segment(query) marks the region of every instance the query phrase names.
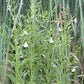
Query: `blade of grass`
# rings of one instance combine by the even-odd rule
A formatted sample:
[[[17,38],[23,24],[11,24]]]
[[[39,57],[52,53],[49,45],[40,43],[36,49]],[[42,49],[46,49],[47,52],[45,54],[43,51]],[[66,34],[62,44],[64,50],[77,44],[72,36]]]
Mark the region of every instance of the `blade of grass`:
[[[81,25],[80,23],[81,33],[81,37],[83,40],[84,36],[84,23],[83,18],[84,20],[83,15],[82,4],[82,0],[79,0],[80,12],[80,21]],[[82,55],[83,56],[84,56],[84,39],[82,42]],[[82,83],[80,84],[83,84],[83,76],[82,79]],[[81,63],[84,63],[83,60],[84,59],[80,60],[83,62]],[[84,58],[82,57],[80,57],[82,58]]]

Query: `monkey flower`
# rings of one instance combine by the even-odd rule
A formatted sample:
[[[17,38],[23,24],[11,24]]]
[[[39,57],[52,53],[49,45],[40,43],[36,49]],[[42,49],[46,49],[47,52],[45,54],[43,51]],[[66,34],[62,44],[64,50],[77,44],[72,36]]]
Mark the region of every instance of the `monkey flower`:
[[[74,67],[71,72],[75,72],[76,70]]]
[[[37,18],[35,18],[35,21],[37,21]]]
[[[27,35],[28,35],[27,31],[25,29],[24,34]]]
[[[74,22],[77,23],[77,18],[76,19],[75,17]]]
[[[24,44],[25,49],[26,48],[29,46],[26,41]]]
[[[58,31],[62,32],[61,31],[61,28],[59,26]]]
[[[54,42],[52,38],[49,39],[50,43],[53,43]]]

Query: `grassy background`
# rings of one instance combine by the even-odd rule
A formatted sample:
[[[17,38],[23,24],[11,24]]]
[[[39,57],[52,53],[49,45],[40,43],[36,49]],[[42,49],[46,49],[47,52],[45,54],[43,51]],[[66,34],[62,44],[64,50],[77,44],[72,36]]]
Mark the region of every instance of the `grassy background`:
[[[22,4],[21,14],[25,16],[26,16],[25,21],[22,16],[19,15],[19,17],[21,17],[20,21],[18,23],[22,25],[21,26],[22,28],[24,23],[26,26],[24,27],[27,27],[27,24],[25,22],[27,18],[30,18],[31,23],[32,22],[34,18],[41,14],[42,18],[46,16],[47,20],[51,21],[52,20],[58,20],[59,17],[60,19],[60,13],[62,10],[64,14],[66,14],[65,11],[66,8],[67,15],[67,19],[68,21],[71,20],[71,17],[77,18],[77,24],[74,24],[72,21],[72,31],[74,32],[70,32],[71,37],[75,37],[74,38],[71,43],[71,47],[67,49],[65,49],[63,48],[64,51],[62,51],[66,53],[64,54],[68,54],[70,52],[76,52],[75,56],[76,55],[80,61],[82,66],[82,69],[84,69],[83,67],[84,61],[84,30],[84,13],[83,9],[84,5],[84,0],[23,0],[23,6]],[[10,44],[9,44],[11,32],[13,27],[14,22],[14,18],[18,17],[17,16],[18,11],[19,7],[20,0],[0,0],[0,31],[0,69],[6,67],[4,63],[5,57],[7,61],[8,58],[6,58],[8,54],[7,53],[8,50],[7,50]],[[55,32],[53,31],[48,29],[53,28],[54,31],[54,25],[58,25],[55,23],[47,23],[43,26],[48,28],[46,32],[49,32],[51,35],[51,32],[49,31]],[[81,73],[81,68],[79,68],[78,72],[76,72],[72,78],[75,80],[78,80],[73,78],[77,77],[80,73],[81,75],[84,73]],[[81,80],[81,84],[83,84],[83,77],[78,78]],[[37,32],[34,32],[33,31],[33,28],[30,32],[30,36],[32,33],[32,31],[34,34]],[[3,72],[3,80],[4,80],[5,76],[5,72]],[[41,27],[42,26],[41,22],[39,19],[39,23]],[[65,37],[66,36],[65,31],[65,36],[63,36],[63,32],[61,38]],[[38,33],[38,37],[35,37],[37,40],[40,36]],[[15,31],[19,33],[21,30],[22,29]],[[60,61],[62,64],[62,60],[61,58],[59,62],[58,60],[58,64]],[[30,66],[32,70],[32,62],[30,62],[31,65]],[[33,27],[33,24],[32,24],[28,27]],[[17,39],[19,36],[19,35],[14,37]],[[51,53],[52,56],[51,50],[50,50],[46,52],[49,52]],[[47,33],[42,36],[46,35],[46,38],[48,34]],[[52,45],[49,45],[50,48],[48,49],[53,49],[50,46]],[[16,62],[17,66],[18,66],[18,61]],[[38,25],[34,25],[38,27],[40,26]],[[65,45],[63,41],[62,44],[63,45]],[[46,84],[50,82],[48,80]],[[59,83],[60,84],[60,81],[58,81],[57,84]],[[36,13],[34,12],[35,10],[37,11]],[[47,15],[45,14],[46,12],[47,10]],[[32,43],[31,39],[30,42],[30,43]],[[31,79],[30,84],[31,82],[33,83]],[[36,5],[40,3],[40,5]],[[65,23],[65,25],[67,24],[69,23]],[[60,67],[63,65],[59,65]],[[30,9],[31,7],[31,10],[27,10]],[[31,52],[34,50],[29,51]],[[12,60],[11,58],[8,59]],[[4,81],[3,82],[2,80],[3,84],[4,84]],[[56,7],[56,9],[53,8]],[[46,20],[45,17],[44,20]],[[56,34],[59,35],[59,34],[60,33]],[[34,37],[33,40],[35,40]],[[66,37],[65,41],[67,39]],[[57,41],[60,42],[60,40]],[[46,53],[47,56],[48,53]],[[18,58],[15,59],[18,60]],[[31,57],[30,60],[32,60]],[[74,63],[75,65],[74,61],[72,64]],[[62,8],[59,7],[61,6]],[[15,50],[15,45],[14,48]],[[69,49],[72,48],[71,50]],[[4,67],[1,66],[3,66],[4,64]],[[0,72],[2,73],[1,70]],[[60,76],[58,79],[59,80]],[[49,80],[51,79],[46,79]],[[62,6],[63,4],[63,8]],[[17,23],[15,24],[17,25]],[[36,29],[35,31],[37,31]],[[44,43],[43,45],[45,45]],[[59,50],[61,50],[60,48]],[[37,57],[36,59],[38,59]],[[47,66],[43,66],[45,67]],[[45,69],[47,68],[43,68]],[[36,7],[38,8],[35,8]],[[17,52],[17,49],[16,50]],[[41,64],[41,61],[40,62]],[[58,68],[59,70],[59,67]],[[17,68],[16,69],[17,71]]]

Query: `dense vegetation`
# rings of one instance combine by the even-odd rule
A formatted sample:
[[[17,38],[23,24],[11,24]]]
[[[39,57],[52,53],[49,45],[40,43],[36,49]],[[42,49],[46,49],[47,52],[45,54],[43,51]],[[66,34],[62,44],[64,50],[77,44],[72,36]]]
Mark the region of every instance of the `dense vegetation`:
[[[84,5],[84,0],[0,0],[0,84],[84,84],[84,33],[84,13],[83,9]]]

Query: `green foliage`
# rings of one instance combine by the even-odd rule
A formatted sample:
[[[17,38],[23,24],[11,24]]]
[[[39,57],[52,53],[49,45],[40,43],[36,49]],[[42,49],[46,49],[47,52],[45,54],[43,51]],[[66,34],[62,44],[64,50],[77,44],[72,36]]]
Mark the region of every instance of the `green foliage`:
[[[78,32],[75,31],[78,24],[76,23],[75,22],[71,16],[72,12],[74,16],[73,10],[74,8],[75,12],[79,9],[76,9],[78,1],[76,1],[76,6],[72,5],[71,4],[73,1],[65,0],[39,0],[31,0],[25,1],[23,0],[23,4],[21,9],[19,13],[18,12],[19,7],[21,4],[19,5],[20,0],[8,0],[8,1],[4,3],[8,3],[7,7],[8,7],[4,13],[4,15],[6,11],[6,16],[4,20],[5,20],[3,26],[0,27],[0,32],[3,31],[2,35],[1,33],[0,36],[0,43],[1,47],[0,54],[1,52],[0,59],[1,57],[0,61],[1,61],[6,58],[6,63],[4,63],[5,69],[4,67],[3,74],[3,84],[5,83],[5,76],[7,75],[8,84],[10,83],[11,84],[67,84],[71,83],[74,84],[71,79],[75,80],[79,79],[77,78],[78,68],[74,68],[74,66],[78,66],[78,62],[77,59],[73,58],[71,54],[72,52],[77,56],[81,55],[78,53],[80,49],[79,46],[80,45],[76,46],[73,44],[71,43],[75,43],[76,39],[79,39],[81,35],[80,34],[78,38],[77,36]],[[81,18],[81,30],[82,32],[83,21],[82,17],[84,16],[81,14],[80,14]],[[80,13],[82,13],[82,9],[81,7],[82,3],[83,2],[79,1],[80,8]],[[73,8],[71,12],[71,14],[69,10],[70,7]],[[76,33],[76,38],[73,33],[73,32],[77,32]],[[74,27],[72,26],[75,24],[75,30],[73,30]],[[9,13],[10,17],[8,19],[8,15]],[[73,42],[73,36],[75,39]],[[83,84],[83,78],[81,83]],[[74,69],[77,71],[72,71]],[[9,63],[7,62],[8,60],[9,62]],[[74,2],[75,4],[75,0],[74,1]],[[63,3],[63,8],[62,6]],[[83,33],[82,36],[83,38]],[[6,74],[5,72],[6,69]],[[12,21],[11,19],[12,17]],[[4,45],[3,43],[4,41]]]

